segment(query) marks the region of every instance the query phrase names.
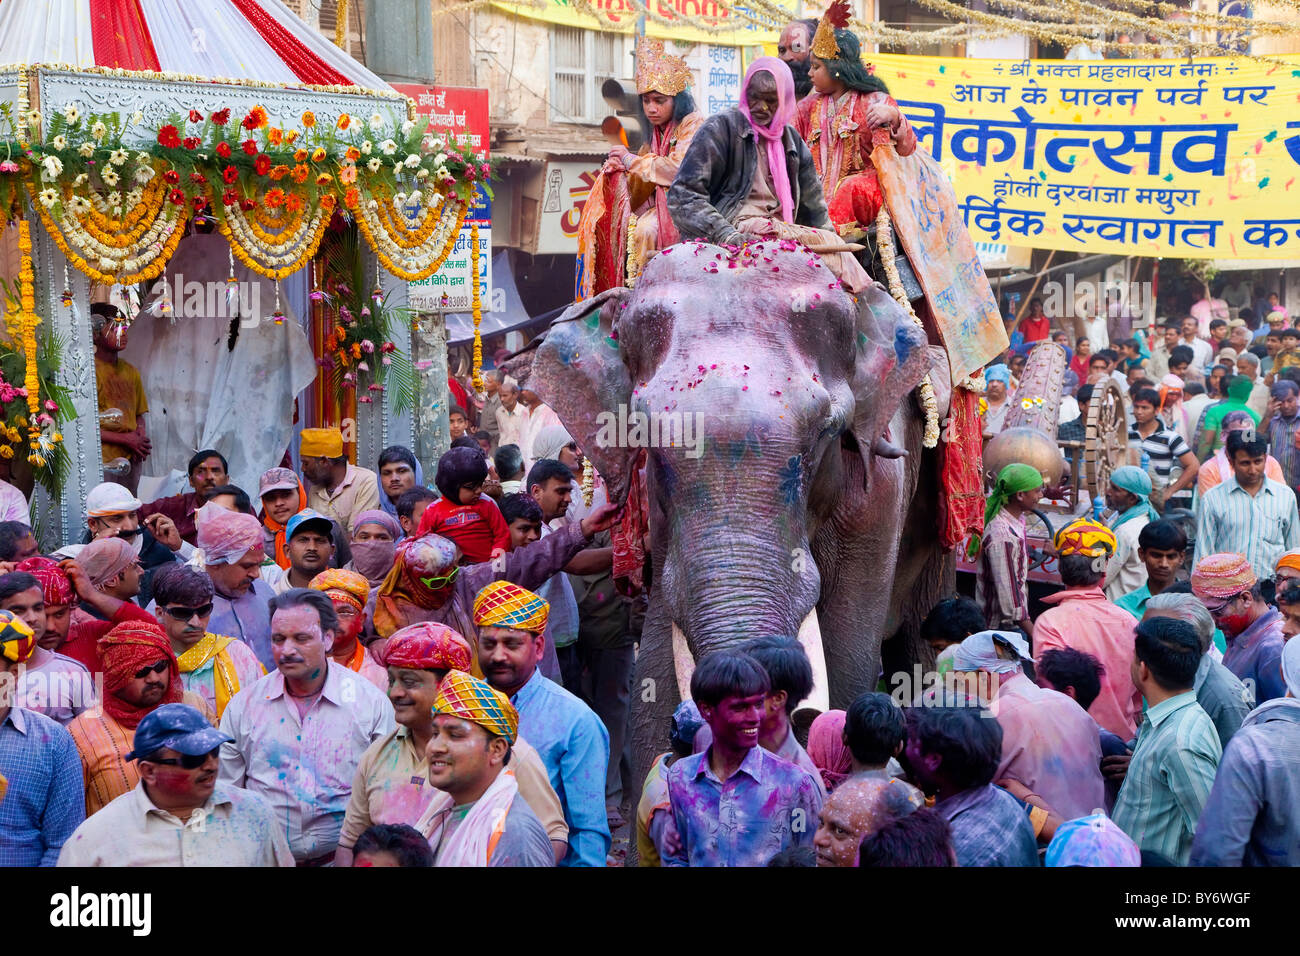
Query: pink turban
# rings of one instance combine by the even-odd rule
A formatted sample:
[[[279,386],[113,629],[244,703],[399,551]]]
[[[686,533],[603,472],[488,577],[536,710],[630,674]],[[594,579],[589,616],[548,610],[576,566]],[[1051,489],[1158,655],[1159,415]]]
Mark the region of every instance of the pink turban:
[[[137,556],[131,544],[119,537],[109,537],[94,540],[83,548],[74,559],[86,573],[92,585],[98,587],[122,572],[136,560]]]
[[[233,564],[248,552],[265,547],[264,528],[255,516],[230,511],[212,503],[208,503],[201,509],[197,535],[198,546],[203,552],[205,563],[209,565]]]
[[[1192,593],[1199,598],[1225,599],[1234,597],[1253,588],[1257,579],[1249,563],[1243,555],[1235,553],[1219,553],[1206,556],[1195,566],[1191,576]]]
[[[850,749],[843,743],[843,732],[846,720],[846,712],[842,710],[830,710],[818,716],[810,725],[807,751],[810,758],[818,768],[827,792],[831,791],[847,777],[852,765]]]
[[[67,606],[73,603],[74,595],[72,586],[67,576],[54,560],[36,555],[21,562],[14,567],[16,571],[30,573],[41,583],[45,605],[51,607]]]

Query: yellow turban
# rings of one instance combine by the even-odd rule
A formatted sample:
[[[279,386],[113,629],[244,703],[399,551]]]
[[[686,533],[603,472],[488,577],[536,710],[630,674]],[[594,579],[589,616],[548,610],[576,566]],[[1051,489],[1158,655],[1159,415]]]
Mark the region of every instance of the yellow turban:
[[[1082,555],[1095,558],[1102,557],[1109,557],[1115,553],[1117,546],[1115,535],[1108,527],[1087,519],[1079,519],[1066,526],[1055,534],[1054,544],[1059,555]]]
[[[301,457],[323,457],[332,459],[342,457],[344,453],[342,431],[337,428],[305,428],[301,434],[300,453]]]
[[[450,670],[439,686],[439,692],[433,706],[433,714],[446,714],[477,723],[493,734],[504,737],[511,743],[515,742],[518,726],[518,713],[507,697],[482,680],[459,670]]]
[[[508,581],[500,580],[491,583],[482,589],[475,599],[473,608],[475,626],[500,626],[539,634],[544,631],[549,613],[549,604],[538,595]]]
[[[314,577],[309,584],[310,589],[329,593],[333,592],[330,597],[344,600],[348,603],[354,605],[359,611],[364,609],[369,597],[370,587],[367,579],[358,573],[342,569],[327,569]]]

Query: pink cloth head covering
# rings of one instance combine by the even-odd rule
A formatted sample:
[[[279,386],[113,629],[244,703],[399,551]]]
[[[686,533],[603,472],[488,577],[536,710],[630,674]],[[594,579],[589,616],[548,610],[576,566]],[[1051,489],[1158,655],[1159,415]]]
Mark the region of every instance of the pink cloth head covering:
[[[255,516],[227,510],[209,501],[199,512],[197,540],[207,565],[232,564],[252,550],[265,547],[264,528]]]
[[[108,537],[94,540],[84,547],[77,555],[75,559],[85,572],[93,586],[98,587],[126,569],[137,557],[131,544],[119,537]]]
[[[1223,599],[1235,597],[1243,592],[1251,590],[1258,579],[1244,555],[1234,553],[1217,553],[1202,558],[1195,567],[1191,576],[1192,593],[1199,598]]]
[[[790,224],[794,222],[794,205],[786,164],[783,135],[786,127],[795,117],[797,106],[793,76],[787,64],[777,57],[763,56],[754,60],[745,74],[739,100],[739,109],[749,122],[755,133],[766,144],[768,164],[773,180],[775,197],[781,202],[782,219]],[[760,72],[768,72],[775,78],[778,96],[778,107],[769,124],[763,128],[754,123],[748,107],[747,92],[753,77]]]
[[[846,720],[846,712],[842,710],[831,710],[820,714],[812,723],[809,730],[807,753],[818,769],[827,791],[831,791],[848,776],[852,766],[850,749],[843,743],[843,732]]]

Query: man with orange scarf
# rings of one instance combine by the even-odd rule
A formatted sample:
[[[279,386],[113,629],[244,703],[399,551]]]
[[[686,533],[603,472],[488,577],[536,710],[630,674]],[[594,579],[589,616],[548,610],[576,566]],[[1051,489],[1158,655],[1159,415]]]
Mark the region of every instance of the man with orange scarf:
[[[126,758],[132,752],[135,728],[146,715],[163,704],[184,702],[206,713],[204,703],[197,695],[184,694],[178,664],[167,635],[157,623],[130,621],[116,626],[99,640],[98,651],[103,668],[105,694],[102,708],[83,713],[66,726],[82,758],[87,817],[136,786],[139,779],[138,765]]]
[[[310,589],[324,592],[332,601],[339,619],[340,629],[330,650],[330,656],[337,663],[359,674],[382,692],[387,693],[389,681],[386,669],[368,654],[364,645],[358,640],[366,625],[366,609],[370,591],[369,583],[361,574],[341,569],[329,569],[316,575],[309,584]]]
[[[583,209],[580,225],[575,299],[582,300],[614,286],[631,283],[654,253],[681,239],[668,211],[667,194],[689,145],[703,118],[686,88],[692,76],[683,58],[666,55],[662,41],[642,36],[637,43],[635,78],[644,147],[635,155],[624,144],[613,147]]]
[[[281,569],[288,570],[290,563],[287,550],[286,531],[289,519],[307,507],[306,491],[297,475],[288,468],[275,467],[262,474],[259,484],[259,495],[262,505],[262,520],[266,537],[265,551]]]

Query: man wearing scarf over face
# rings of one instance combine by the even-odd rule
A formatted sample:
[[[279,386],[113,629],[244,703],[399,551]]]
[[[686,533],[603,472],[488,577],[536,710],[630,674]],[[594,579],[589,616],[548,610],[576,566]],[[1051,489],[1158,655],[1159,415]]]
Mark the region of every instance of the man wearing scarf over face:
[[[98,650],[104,673],[104,706],[80,715],[67,726],[82,758],[87,817],[136,786],[139,780],[138,766],[126,756],[132,752],[135,728],[146,715],[163,704],[184,702],[213,719],[200,696],[184,692],[176,658],[167,635],[158,624],[131,621],[115,626],[99,641]]]
[[[1152,490],[1152,482],[1147,472],[1137,466],[1127,465],[1112,472],[1106,494],[1107,504],[1116,512],[1109,525],[1117,540],[1117,547],[1107,566],[1104,587],[1107,598],[1113,602],[1144,585],[1147,579],[1146,567],[1138,555],[1139,533],[1150,521],[1160,519],[1148,500]]]

